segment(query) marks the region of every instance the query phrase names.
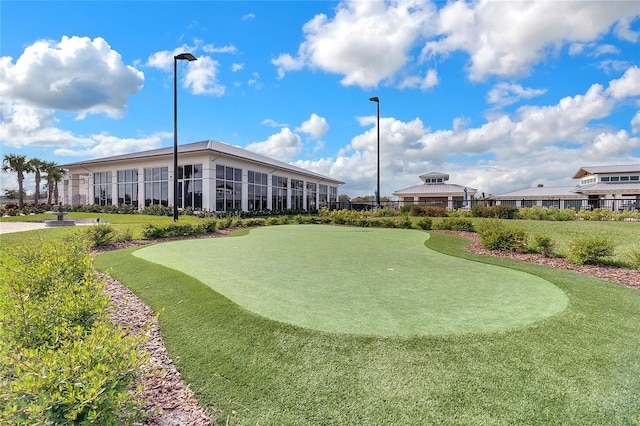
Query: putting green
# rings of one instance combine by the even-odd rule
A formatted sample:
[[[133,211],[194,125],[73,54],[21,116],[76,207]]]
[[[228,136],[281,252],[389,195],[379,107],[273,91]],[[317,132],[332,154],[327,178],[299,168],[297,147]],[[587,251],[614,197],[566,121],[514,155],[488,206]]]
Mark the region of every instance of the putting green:
[[[428,233],[414,230],[355,228],[318,225],[287,225],[252,229],[248,235],[222,238],[184,240],[153,245],[134,251],[137,257],[181,271],[199,280],[246,309],[267,318],[311,329],[329,332],[387,336],[431,335],[495,331],[527,325],[564,310],[569,300],[560,289],[540,277],[506,268],[466,260],[434,252],[424,245]]]

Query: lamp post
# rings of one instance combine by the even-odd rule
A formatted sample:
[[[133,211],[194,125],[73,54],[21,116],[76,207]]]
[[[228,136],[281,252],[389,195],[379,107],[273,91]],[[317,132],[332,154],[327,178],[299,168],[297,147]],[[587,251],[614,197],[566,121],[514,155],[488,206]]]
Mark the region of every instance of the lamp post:
[[[377,122],[376,126],[377,130],[377,185],[376,189],[375,200],[376,208],[380,208],[380,103],[378,97],[372,97],[368,99],[377,104]]]
[[[174,186],[173,195],[173,214],[174,222],[178,221],[178,161],[177,138],[177,61],[180,60],[194,61],[198,59],[190,53],[183,53],[178,55],[174,56],[174,133],[173,156],[173,182]]]

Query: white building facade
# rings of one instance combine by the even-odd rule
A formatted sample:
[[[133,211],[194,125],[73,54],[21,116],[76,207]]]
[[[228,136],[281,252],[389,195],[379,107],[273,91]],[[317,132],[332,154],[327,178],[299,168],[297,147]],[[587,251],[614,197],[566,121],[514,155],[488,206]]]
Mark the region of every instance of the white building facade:
[[[338,191],[341,181],[223,143],[210,140],[178,146],[178,209],[191,208],[195,210],[223,212],[252,211],[312,211],[336,205]],[[173,206],[174,192],[173,147],[147,151],[62,165],[66,172],[61,185],[61,202],[66,205],[131,205],[141,209],[152,205]]]

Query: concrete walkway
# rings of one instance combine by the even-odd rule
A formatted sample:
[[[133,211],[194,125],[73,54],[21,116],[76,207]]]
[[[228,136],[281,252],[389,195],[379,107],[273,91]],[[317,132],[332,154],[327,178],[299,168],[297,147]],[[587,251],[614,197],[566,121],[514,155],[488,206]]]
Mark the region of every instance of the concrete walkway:
[[[0,222],[0,234],[26,231],[45,228],[45,223],[27,222]]]

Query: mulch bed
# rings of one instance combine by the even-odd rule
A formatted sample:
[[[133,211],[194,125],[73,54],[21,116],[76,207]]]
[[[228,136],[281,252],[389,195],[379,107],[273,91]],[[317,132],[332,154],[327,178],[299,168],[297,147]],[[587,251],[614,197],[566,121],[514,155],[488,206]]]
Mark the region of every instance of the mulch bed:
[[[150,361],[136,385],[143,385],[142,397],[146,402],[145,411],[151,415],[144,424],[151,426],[203,426],[212,424],[210,417],[213,413],[209,412],[199,405],[189,388],[184,383],[179,372],[167,354],[154,312],[126,287],[111,277],[102,276],[106,281],[105,291],[109,294],[113,305],[111,317],[114,322],[132,333],[145,333],[149,338],[143,348],[150,356]],[[540,254],[501,252],[484,249],[480,243],[478,235],[474,233],[451,231],[435,231],[462,236],[471,240],[471,244],[466,247],[468,251],[485,255],[496,256],[569,270],[615,282],[634,288],[640,289],[640,271],[601,265],[573,265],[560,258],[546,257]],[[153,241],[135,241],[116,244],[100,248],[100,251],[150,244],[182,238],[173,238]],[[233,230],[227,230],[204,236],[208,238],[226,235]]]

